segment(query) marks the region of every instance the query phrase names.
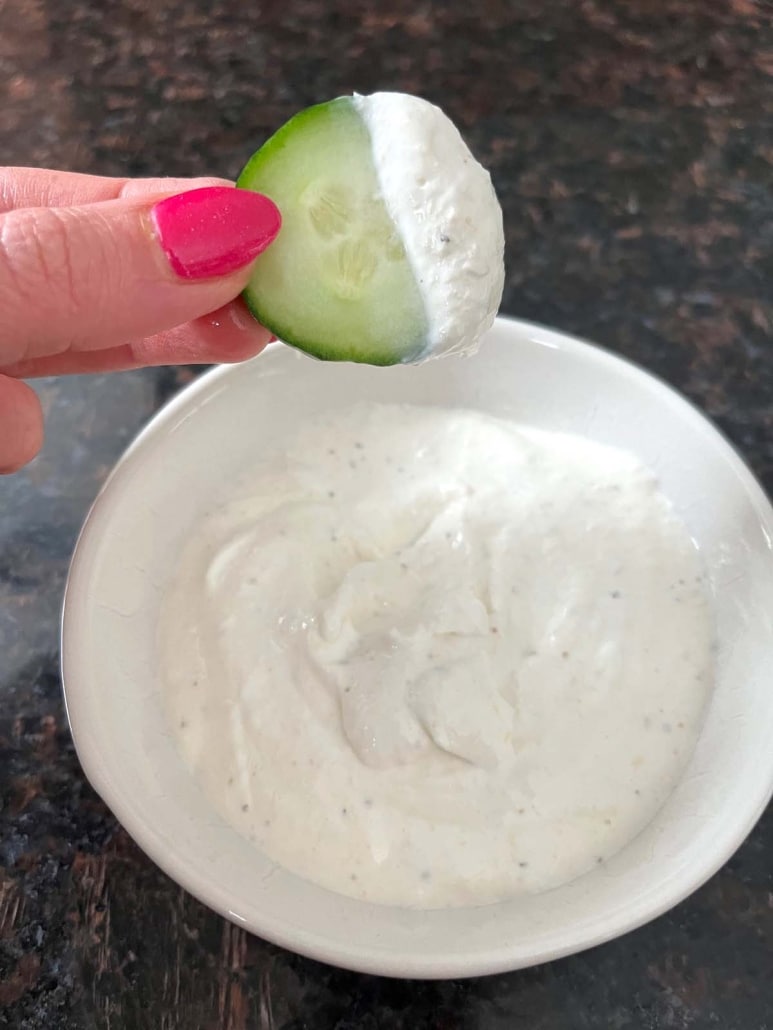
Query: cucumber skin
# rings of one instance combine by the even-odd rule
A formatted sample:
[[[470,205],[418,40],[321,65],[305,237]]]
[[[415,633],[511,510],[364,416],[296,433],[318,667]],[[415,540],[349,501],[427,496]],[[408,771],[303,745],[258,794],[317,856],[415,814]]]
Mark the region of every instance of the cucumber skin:
[[[258,299],[252,294],[249,284],[240,295],[252,317],[282,342],[322,361],[348,361],[381,367],[418,362],[427,351],[427,342],[424,338],[416,347],[407,353],[398,355],[393,352],[379,354],[371,352],[367,356],[345,355],[339,350],[331,351],[326,346],[298,338],[292,329],[263,309]],[[251,189],[247,184],[264,161],[285,147],[285,140],[291,140],[296,130],[307,120],[316,120],[320,117],[343,115],[349,116],[353,109],[351,96],[341,96],[332,100],[309,106],[295,114],[264,142],[248,161],[236,180],[236,188]],[[281,237],[281,230],[277,238]]]

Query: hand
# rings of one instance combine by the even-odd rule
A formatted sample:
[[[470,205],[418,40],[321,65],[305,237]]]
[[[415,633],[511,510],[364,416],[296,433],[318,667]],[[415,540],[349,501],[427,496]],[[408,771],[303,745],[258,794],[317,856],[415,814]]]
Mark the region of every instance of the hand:
[[[71,373],[99,372],[171,363],[216,363],[240,361],[259,353],[271,335],[254,321],[237,298],[248,280],[251,261],[275,238],[280,226],[279,212],[267,197],[234,188],[226,181],[211,179],[115,179],[24,168],[0,168],[0,472],[14,471],[33,458],[43,442],[43,421],[39,400],[23,378]]]

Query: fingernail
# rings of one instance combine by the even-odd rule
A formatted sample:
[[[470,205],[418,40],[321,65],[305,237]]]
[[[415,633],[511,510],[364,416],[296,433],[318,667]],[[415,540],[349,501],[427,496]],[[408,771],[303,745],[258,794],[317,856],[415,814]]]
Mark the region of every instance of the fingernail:
[[[205,187],[175,195],[157,203],[150,212],[155,231],[171,268],[179,278],[194,280],[223,276],[242,268],[256,258],[275,238],[281,226],[281,215],[275,204],[267,197],[251,191],[227,187]]]

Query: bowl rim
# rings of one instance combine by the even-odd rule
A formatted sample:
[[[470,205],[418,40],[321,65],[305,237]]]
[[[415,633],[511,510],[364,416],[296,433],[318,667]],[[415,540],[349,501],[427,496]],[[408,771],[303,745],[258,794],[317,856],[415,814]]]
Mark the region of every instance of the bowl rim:
[[[406,959],[386,951],[328,939],[273,920],[247,919],[233,911],[235,898],[228,889],[200,874],[182,853],[164,848],[148,822],[130,805],[121,790],[115,788],[92,740],[79,732],[80,713],[76,672],[81,642],[77,639],[76,596],[83,571],[84,555],[94,528],[95,516],[122,469],[166,426],[221,381],[234,374],[235,365],[221,365],[208,370],[173,396],[149,420],[116,461],[90,507],[76,540],[65,586],[60,623],[61,676],[65,710],[79,761],[89,782],[139,847],[164,873],[209,908],[244,929],[293,952],[352,971],[395,977],[434,979],[488,975],[523,968],[581,952],[628,933],[659,917],[696,891],[726,863],[757,823],[773,794],[773,754],[768,778],[761,775],[742,812],[736,811],[731,833],[725,832],[719,848],[708,853],[700,867],[682,871],[663,883],[654,905],[650,896],[641,905],[610,914],[603,925],[589,933],[580,926],[572,929],[561,943],[529,950],[521,946],[499,947],[468,953],[413,955]],[[719,450],[765,518],[765,526],[773,537],[773,506],[757,478],[728,439],[699,408],[662,379],[627,358],[578,337],[530,321],[498,316],[497,324],[528,338],[529,342],[580,356],[634,379],[659,394],[663,401],[676,407],[703,430]],[[285,347],[279,340],[268,345],[270,349]]]

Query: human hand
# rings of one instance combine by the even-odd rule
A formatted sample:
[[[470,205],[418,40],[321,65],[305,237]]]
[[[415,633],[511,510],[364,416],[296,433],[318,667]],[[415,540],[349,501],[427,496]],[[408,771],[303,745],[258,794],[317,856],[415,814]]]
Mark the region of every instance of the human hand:
[[[119,370],[159,364],[237,362],[257,354],[270,339],[270,334],[253,320],[238,298],[248,279],[250,263],[275,238],[280,226],[279,211],[267,197],[233,188],[231,183],[214,179],[116,179],[25,168],[0,168],[0,473],[18,470],[39,451],[43,437],[42,411],[36,393],[21,379],[39,376]]]

